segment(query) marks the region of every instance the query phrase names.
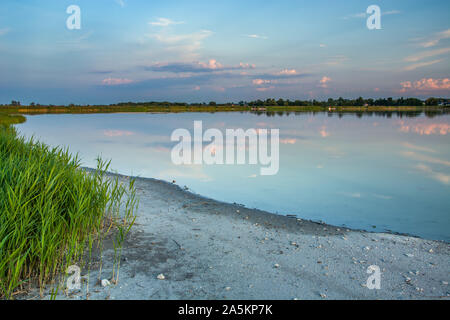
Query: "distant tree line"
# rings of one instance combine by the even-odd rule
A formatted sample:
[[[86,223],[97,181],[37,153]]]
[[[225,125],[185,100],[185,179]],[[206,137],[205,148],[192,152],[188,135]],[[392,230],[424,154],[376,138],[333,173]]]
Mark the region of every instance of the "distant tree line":
[[[402,98],[395,99],[391,97],[387,98],[372,99],[372,98],[367,99],[360,97],[356,99],[346,99],[341,97],[337,99],[330,98],[325,101],[315,100],[302,100],[276,99],[270,98],[265,100],[245,101],[241,101],[237,103],[232,102],[220,104],[213,101],[207,103],[203,102],[199,103],[173,102],[166,101],[162,102],[151,101],[149,102],[124,102],[108,105],[110,106],[125,107],[123,106],[170,107],[176,106],[180,107],[199,106],[234,106],[238,105],[243,107],[246,106],[253,107],[276,106],[292,106],[299,107],[303,106],[314,107],[340,107],[344,106],[351,107],[376,106],[392,107],[407,106],[450,106],[450,99],[433,97],[423,100],[416,98]],[[51,107],[55,105],[42,105],[33,102],[28,105],[34,107],[46,106]],[[21,102],[14,100],[8,106],[21,106]],[[68,107],[82,107],[91,105],[83,105],[69,104]]]
[[[366,99],[360,97],[356,99],[345,99],[341,97],[337,99],[330,98],[326,101],[310,100],[288,100],[279,99],[277,100],[273,99],[259,100],[247,102],[243,101],[239,103],[240,105],[259,106],[320,106],[324,107],[333,106],[352,106],[356,107],[361,106],[414,106],[428,106],[449,105],[450,99],[436,98],[429,98],[425,100],[414,98],[403,98],[396,99],[392,98]]]

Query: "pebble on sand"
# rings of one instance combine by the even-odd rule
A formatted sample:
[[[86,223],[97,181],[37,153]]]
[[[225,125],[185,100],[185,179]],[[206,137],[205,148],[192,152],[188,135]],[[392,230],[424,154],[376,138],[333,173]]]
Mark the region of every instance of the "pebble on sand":
[[[159,274],[157,277],[158,280],[165,280],[165,278],[164,274]]]
[[[102,287],[106,287],[111,285],[111,282],[109,280],[105,279],[104,279],[100,281],[102,282],[101,283]]]

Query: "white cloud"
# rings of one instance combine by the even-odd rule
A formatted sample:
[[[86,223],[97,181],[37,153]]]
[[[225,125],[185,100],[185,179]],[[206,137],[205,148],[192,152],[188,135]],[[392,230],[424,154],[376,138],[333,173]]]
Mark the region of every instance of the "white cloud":
[[[440,55],[445,54],[450,52],[450,47],[447,48],[446,48],[431,50],[425,51],[418,54],[409,56],[404,59],[407,62],[417,62],[424,59]]]
[[[420,151],[432,153],[436,153],[437,152],[433,149],[426,147],[416,145],[406,142],[402,145],[406,148],[415,150]]]
[[[6,35],[6,34],[10,32],[10,28],[3,28],[1,29],[0,30],[0,36]]]
[[[424,164],[419,164],[415,166],[416,169],[421,171],[425,173],[431,178],[443,184],[448,185],[450,184],[450,175],[448,175],[444,173],[435,171],[430,167]]]
[[[160,18],[156,20],[158,21],[150,22],[149,23],[150,25],[162,27],[166,27],[172,25],[177,25],[185,23],[183,22],[177,22],[167,18]]]
[[[285,75],[289,76],[294,75],[298,75],[298,74],[297,70],[293,69],[285,69],[281,71],[276,74],[277,75]]]
[[[268,39],[268,37],[263,35],[253,34],[249,34],[247,35],[243,35],[246,37],[256,39]]]
[[[115,0],[115,2],[123,8],[124,6],[125,8],[125,0]]]
[[[162,31],[148,36],[152,38],[165,45],[165,50],[173,52],[181,56],[183,60],[196,59],[198,55],[197,51],[201,48],[205,39],[213,35],[213,32],[208,30],[203,30],[188,34],[176,34],[164,32]]]
[[[411,71],[419,68],[428,66],[433,65],[442,61],[443,60],[432,60],[434,61],[423,62],[410,65],[404,68],[405,71]]]
[[[421,43],[420,44],[422,47],[427,48],[435,46],[439,44],[441,40],[450,38],[450,29],[448,29],[441,32],[437,33],[428,39]]]
[[[346,20],[352,18],[358,18],[360,19],[365,18],[369,16],[366,12],[363,12],[359,13],[348,15],[342,18]],[[391,15],[398,14],[402,13],[398,10],[396,10],[384,11],[382,9],[381,14],[382,15]]]

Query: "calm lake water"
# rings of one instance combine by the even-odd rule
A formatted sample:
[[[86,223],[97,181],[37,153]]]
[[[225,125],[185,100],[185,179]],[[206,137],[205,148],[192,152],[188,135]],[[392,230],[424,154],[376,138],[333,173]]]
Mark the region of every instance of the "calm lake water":
[[[112,160],[112,169],[122,174],[156,178],[176,183],[202,195],[226,202],[234,202],[284,215],[295,215],[301,218],[376,232],[389,231],[412,234],[426,238],[450,241],[450,115],[444,115],[431,118],[422,115],[414,117],[393,115],[389,117],[377,114],[360,117],[350,114],[340,117],[323,113],[313,115],[308,113],[270,116],[245,113],[222,113],[210,114],[186,113],[182,114],[112,114],[27,116],[27,122],[18,126],[19,131],[27,137],[34,136],[47,144],[69,147],[70,151],[79,153],[84,166],[95,167],[97,155]],[[178,128],[185,128],[192,132],[194,123],[202,119],[204,128],[218,128],[225,132],[225,128],[280,128],[280,170],[276,176],[259,176],[260,165],[175,166],[171,160],[171,148],[178,143],[169,141],[172,131]]]

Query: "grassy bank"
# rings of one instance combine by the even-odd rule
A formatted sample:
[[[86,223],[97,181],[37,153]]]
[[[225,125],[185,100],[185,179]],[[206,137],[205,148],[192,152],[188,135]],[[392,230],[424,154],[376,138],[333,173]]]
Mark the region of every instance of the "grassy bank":
[[[83,257],[93,249],[94,245],[101,246],[101,239],[114,227],[117,231],[115,245],[120,253],[121,243],[134,221],[134,212],[136,205],[133,180],[128,187],[120,185],[117,180],[106,179],[104,174],[109,165],[99,160],[98,170],[89,174],[81,170],[79,160],[61,148],[51,148],[41,143],[19,137],[13,128],[2,125],[0,129],[0,298],[12,298],[14,294],[37,284],[43,291],[46,284],[55,280],[58,275],[64,274],[67,267],[76,264],[82,263]]]
[[[25,117],[21,115],[17,115],[5,114],[0,113],[0,125],[5,126],[13,125],[14,124],[18,124],[22,123],[26,121],[26,119]]]

